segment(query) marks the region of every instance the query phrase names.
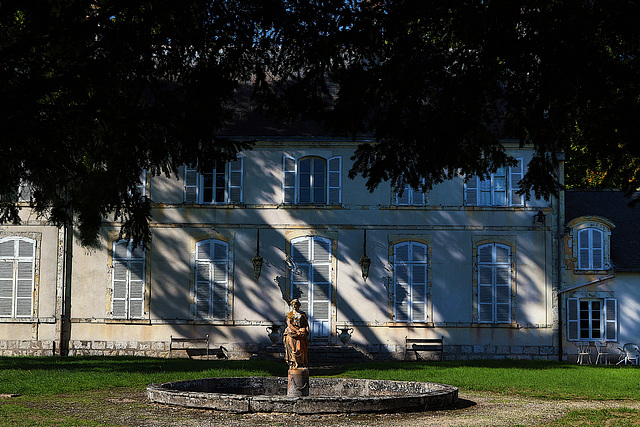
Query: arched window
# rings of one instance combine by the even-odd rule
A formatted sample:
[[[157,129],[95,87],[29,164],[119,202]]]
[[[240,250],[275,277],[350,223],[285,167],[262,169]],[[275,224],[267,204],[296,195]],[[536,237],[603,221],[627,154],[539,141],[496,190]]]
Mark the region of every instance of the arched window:
[[[35,259],[36,241],[28,238],[18,237],[8,237],[0,240],[0,317],[31,317],[33,309],[33,294],[35,283]]]
[[[113,318],[130,319],[140,318],[144,317],[145,272],[145,251],[143,245],[138,245],[134,248],[131,240],[120,240],[113,243],[112,299],[111,297],[112,309],[112,314]]]
[[[326,159],[316,156],[303,157],[297,160],[289,156],[283,156],[283,203],[290,204],[323,205],[327,204],[334,205],[341,203],[341,157],[337,156]]]
[[[393,261],[394,267],[394,319],[398,322],[427,322],[427,288],[428,252],[425,244],[412,241],[394,244],[394,257]]]
[[[332,244],[330,239],[314,236],[307,236],[293,239],[291,243],[291,258],[293,262],[293,267],[291,273],[291,299],[297,298],[301,303],[302,310],[307,312],[313,338],[318,339],[328,338],[331,330],[331,292]]]
[[[478,293],[477,301],[478,309],[478,323],[511,323],[511,250],[509,246],[497,243],[491,243],[479,246],[477,255]]]
[[[578,269],[583,270],[602,270],[604,262],[604,245],[603,232],[595,228],[586,228],[579,231],[578,236]]]
[[[196,243],[195,278],[195,317],[203,319],[226,319],[228,312],[229,262],[229,244],[223,241],[213,239],[209,239]]]

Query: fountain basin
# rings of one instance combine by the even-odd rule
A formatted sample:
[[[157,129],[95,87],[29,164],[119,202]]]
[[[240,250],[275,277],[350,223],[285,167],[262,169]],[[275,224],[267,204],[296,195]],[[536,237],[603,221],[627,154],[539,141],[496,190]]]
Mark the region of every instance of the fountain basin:
[[[146,394],[152,402],[195,408],[200,408],[241,413],[256,412],[278,412],[304,414],[368,412],[422,411],[439,409],[455,404],[458,399],[458,388],[448,385],[424,382],[392,381],[380,380],[332,378],[310,378],[310,395],[301,397],[287,397],[287,378],[271,377],[233,377],[231,378],[210,378],[148,385]]]

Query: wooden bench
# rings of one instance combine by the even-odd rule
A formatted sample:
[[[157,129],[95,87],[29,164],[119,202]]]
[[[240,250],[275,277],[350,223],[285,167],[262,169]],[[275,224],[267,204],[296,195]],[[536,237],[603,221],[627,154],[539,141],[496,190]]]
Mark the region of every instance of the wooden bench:
[[[436,338],[413,338],[405,337],[405,355],[404,359],[407,360],[407,353],[411,351],[415,352],[416,360],[424,360],[418,352],[423,352],[427,351],[432,352],[439,352],[439,359],[437,360],[442,360],[442,358],[444,347],[444,337]]]
[[[208,334],[203,337],[199,338],[191,338],[175,337],[172,335],[170,335],[170,347],[169,358],[171,358],[173,350],[184,350],[189,356],[189,349],[206,349],[207,361],[209,358],[209,336]],[[185,343],[194,344],[204,344],[204,346],[198,347],[188,346],[190,347],[184,347]],[[178,344],[178,343],[182,344],[178,348],[173,344]]]

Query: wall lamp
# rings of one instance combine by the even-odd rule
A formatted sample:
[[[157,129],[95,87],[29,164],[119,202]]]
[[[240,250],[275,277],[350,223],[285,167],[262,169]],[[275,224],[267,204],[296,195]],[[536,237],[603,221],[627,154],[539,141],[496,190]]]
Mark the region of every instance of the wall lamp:
[[[365,281],[368,277],[371,263],[371,258],[367,257],[366,250],[366,228],[364,231],[364,245],[363,243],[364,251],[364,256],[360,258],[359,263],[361,268],[362,274],[362,276]]]
[[[546,216],[542,210],[540,210],[534,215],[533,220],[533,221],[535,224],[539,224],[543,225],[545,224]]]
[[[259,250],[260,230],[258,227],[257,231],[257,235],[256,254],[252,259],[253,268],[254,272],[254,276],[256,280],[260,278],[261,272],[261,268],[263,264],[263,258],[259,255]]]

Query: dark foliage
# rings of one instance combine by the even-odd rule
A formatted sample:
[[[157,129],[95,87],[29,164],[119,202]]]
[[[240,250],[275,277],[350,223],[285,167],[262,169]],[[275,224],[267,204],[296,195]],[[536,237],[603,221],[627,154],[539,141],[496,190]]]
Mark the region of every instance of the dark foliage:
[[[16,190],[21,186],[36,212],[58,225],[77,224],[83,244],[95,244],[103,217],[123,222],[123,236],[145,242],[149,237],[150,201],[136,189],[141,172],[174,175],[179,165],[199,163],[201,169],[250,146],[219,137],[233,110],[233,97],[240,86],[252,85],[255,104],[290,120],[311,119],[323,123],[333,134],[374,139],[357,150],[351,176],[364,175],[371,190],[384,180],[428,187],[455,176],[483,175],[513,161],[500,143],[500,138],[513,138],[536,149],[521,187],[528,194],[547,197],[558,190],[557,154],[569,152],[570,185],[618,186],[630,192],[640,187],[638,129],[640,106],[640,79],[638,62],[640,2],[628,0],[511,1],[503,0],[371,1],[341,0],[229,0],[141,1],[106,0],[28,1],[8,0],[0,8],[0,221],[17,223]]]

